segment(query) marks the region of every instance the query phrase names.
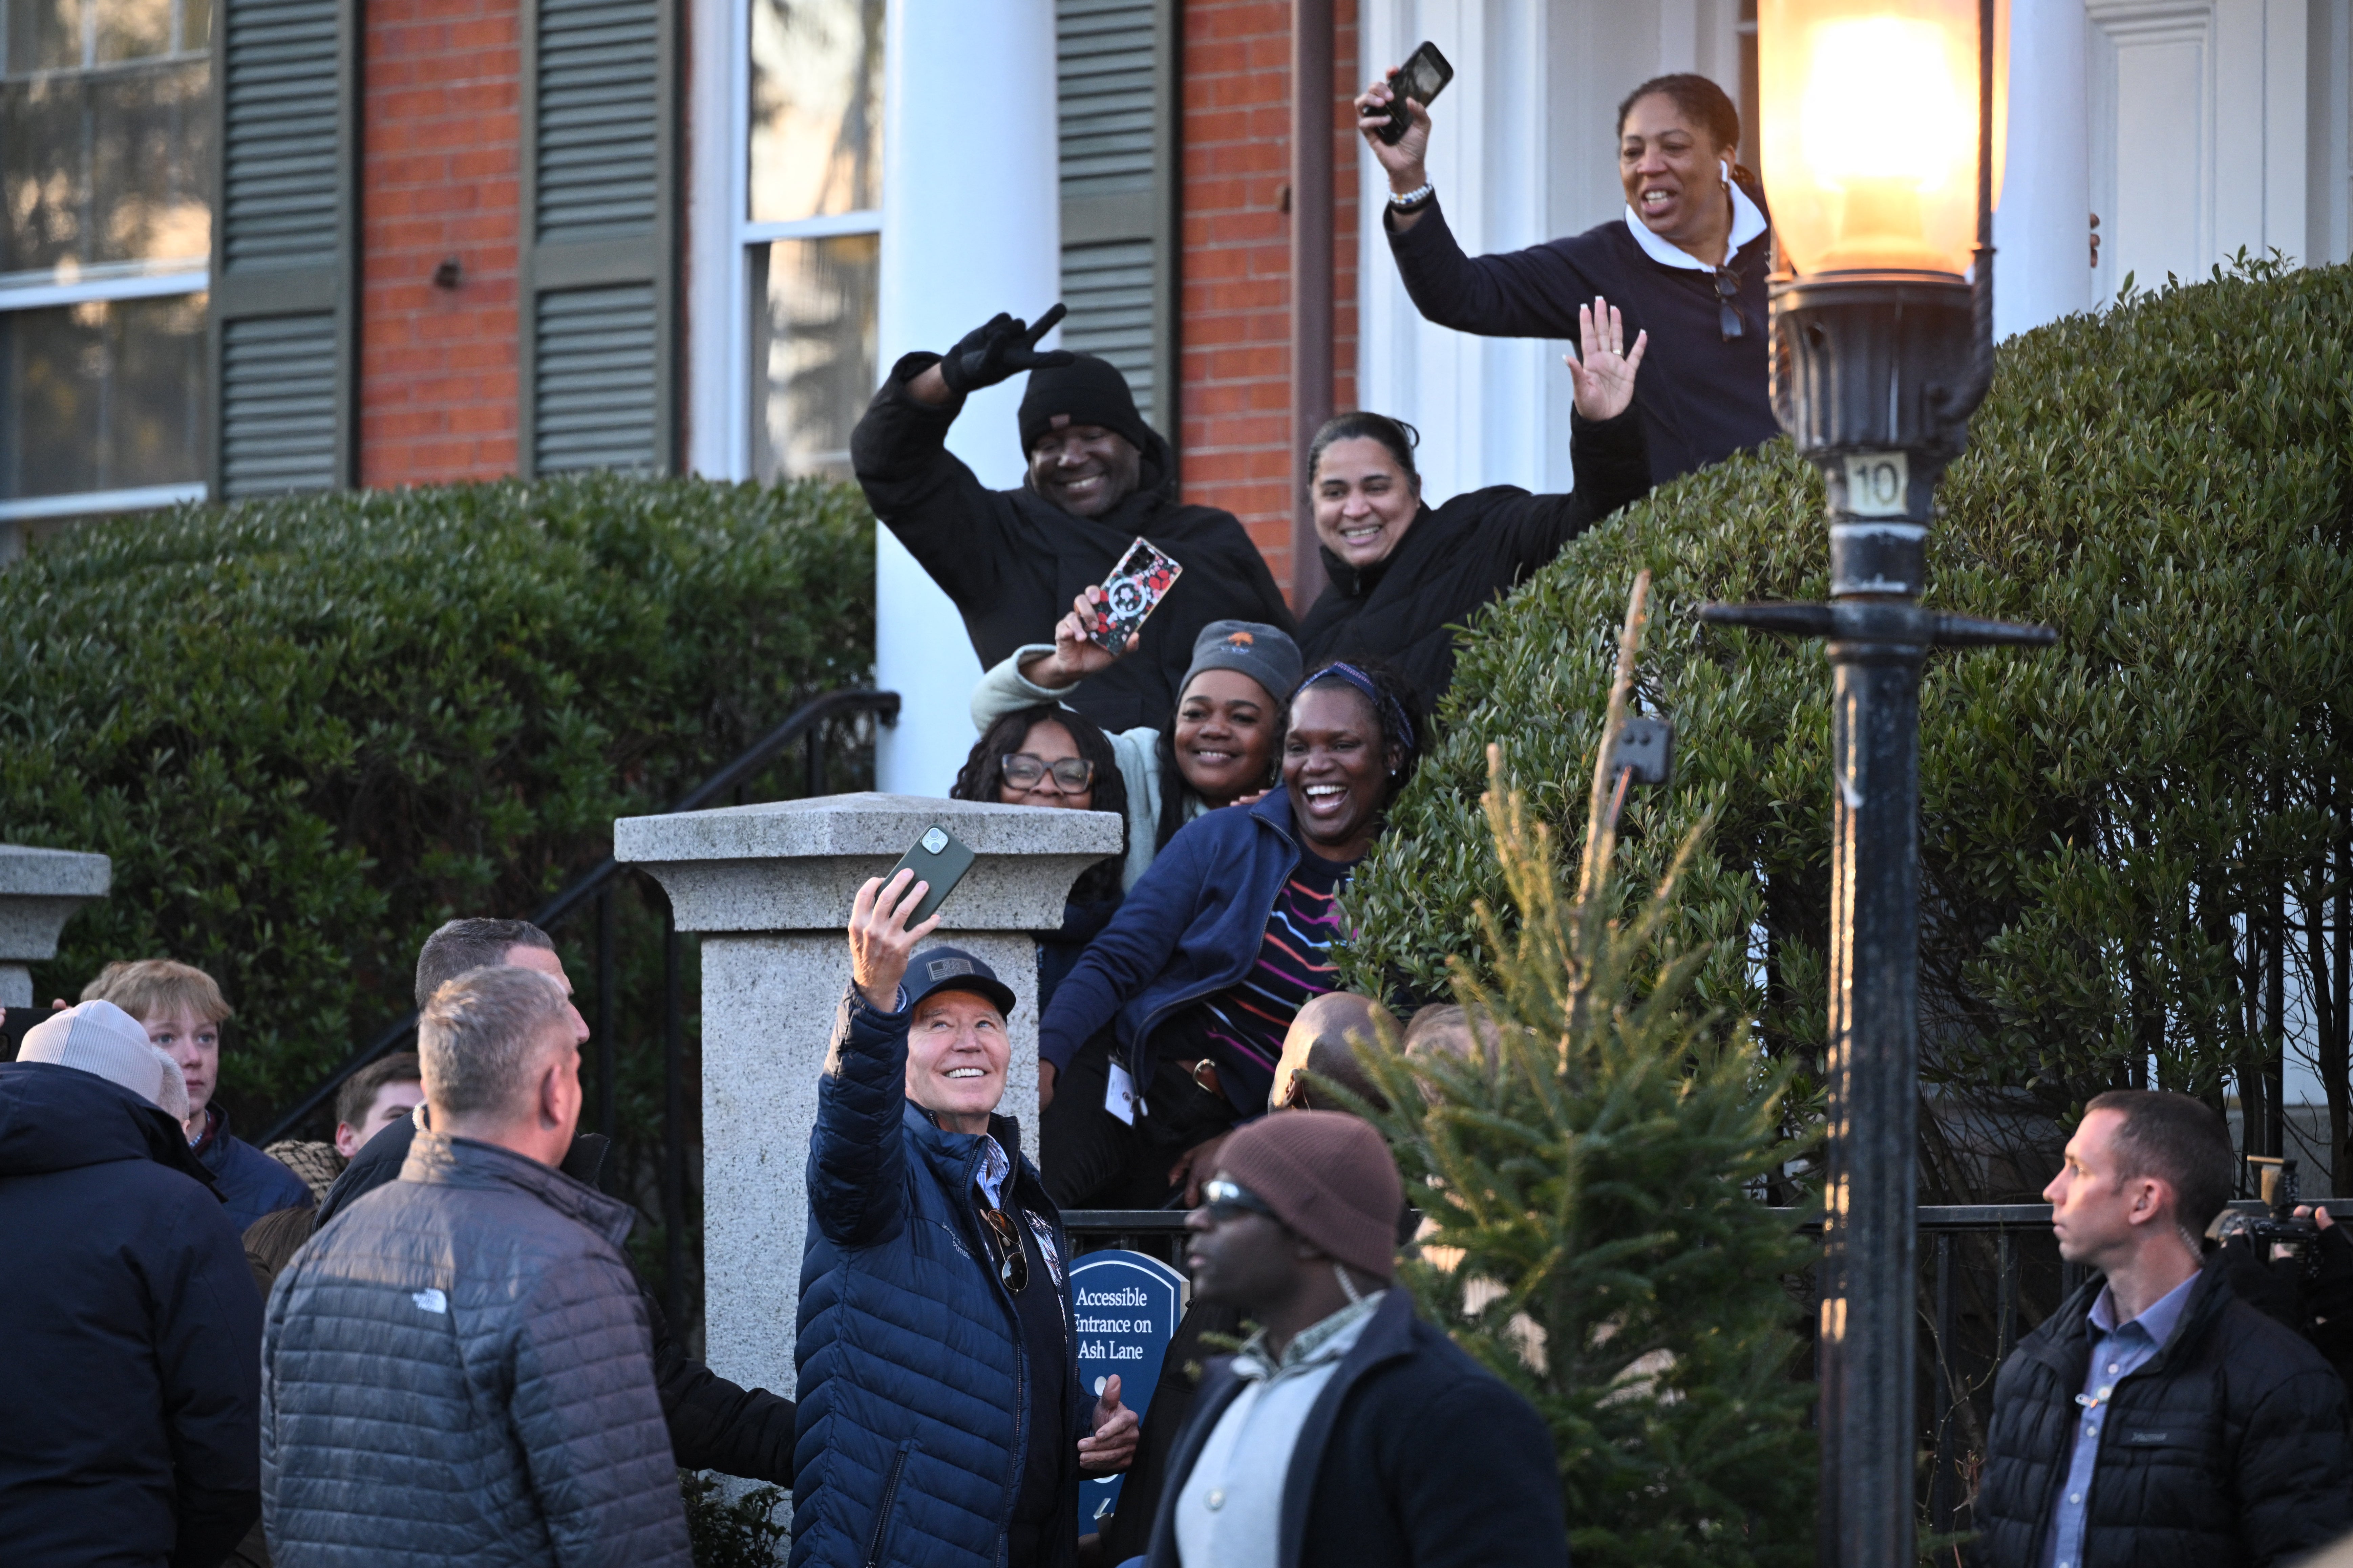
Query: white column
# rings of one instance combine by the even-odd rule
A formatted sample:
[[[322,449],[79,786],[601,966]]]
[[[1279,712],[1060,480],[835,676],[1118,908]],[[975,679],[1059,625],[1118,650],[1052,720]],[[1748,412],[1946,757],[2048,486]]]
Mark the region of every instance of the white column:
[[[1036,1157],[1038,1020],[1035,930],[1059,926],[1069,888],[1084,869],[1119,848],[1120,824],[1110,815],[861,794],[617,821],[615,858],[644,868],[664,886],[681,931],[702,932],[702,1060],[707,1360],[724,1377],[788,1394],[795,1386],[793,1346],[807,1213],[805,1176],[822,1067],[849,972],[844,927],[857,887],[888,869],[930,825],[941,823],[977,853],[973,868],[943,908],[938,941],[979,955],[1018,995],[1008,1030],[1012,1055],[1000,1110],[1020,1121],[1026,1152]]]
[[[1400,284],[1381,221],[1389,188],[1377,163],[1359,149],[1359,397],[1361,405],[1414,423],[1424,437],[1417,459],[1433,505],[1464,490],[1505,481],[1539,489],[1568,489],[1568,385],[1557,342],[1475,337],[1422,321]],[[1435,107],[1430,170],[1456,237],[1471,254],[1520,248],[1561,233],[1548,206],[1560,159],[1554,130],[1564,89],[1551,69],[1553,14],[1541,0],[1369,0],[1361,7],[1364,79],[1404,58],[1423,37],[1435,42],[1458,68],[1455,84]]]
[[[691,473],[719,479],[742,479],[749,473],[745,388],[748,379],[748,278],[736,232],[744,202],[748,26],[741,0],[690,0],[687,17],[691,68],[687,81],[688,172],[686,249],[689,282],[686,466]]]
[[[1031,320],[1060,297],[1056,37],[1051,0],[892,0],[888,19],[878,369],[885,373],[900,355],[919,349],[941,351],[1000,310]],[[904,698],[898,725],[880,731],[877,786],[894,793],[942,796],[974,741],[968,716],[969,693],[980,672],[959,614],[886,529],[877,531],[877,684]],[[990,487],[1019,484],[1024,468],[1016,420],[1023,377],[968,399],[948,445]]]
[[[2264,8],[2264,72],[2260,100],[2264,130],[2263,233],[2259,254],[2274,248],[2301,265],[2316,259],[2307,251],[2308,166],[2312,138],[2310,110],[2312,19],[2308,0],[2267,0]]]
[[[2011,0],[2007,147],[2004,184],[1995,221],[1996,334],[2001,338],[2093,307],[2094,300],[2089,243],[2091,146],[2086,70],[2086,22],[2083,0]]]

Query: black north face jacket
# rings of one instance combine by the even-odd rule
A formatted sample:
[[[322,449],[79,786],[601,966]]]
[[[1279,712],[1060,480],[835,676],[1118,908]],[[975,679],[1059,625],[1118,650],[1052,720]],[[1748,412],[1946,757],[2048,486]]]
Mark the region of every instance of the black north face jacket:
[[[2150,1362],[2116,1384],[2088,1497],[2082,1568],[2267,1568],[2331,1542],[2353,1528],[2353,1464],[2345,1388],[2328,1364],[2297,1334],[2235,1297],[2220,1268],[2208,1268],[2199,1279],[2173,1338]],[[2000,1371],[1969,1560],[1979,1568],[2036,1568],[2071,1460],[2090,1351],[2087,1314],[2104,1282],[2096,1277],[2069,1298],[2012,1355]]]

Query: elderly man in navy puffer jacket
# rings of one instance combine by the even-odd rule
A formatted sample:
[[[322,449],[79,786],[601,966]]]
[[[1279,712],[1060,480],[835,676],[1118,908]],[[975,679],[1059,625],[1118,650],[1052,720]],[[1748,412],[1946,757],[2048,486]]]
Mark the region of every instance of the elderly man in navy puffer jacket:
[[[273,1287],[264,1331],[262,1452],[265,1525],[276,1568],[352,1568],[462,1562],[476,1568],[687,1568],[691,1555],[674,1461],[654,1380],[649,1322],[637,1284],[619,1251],[633,1211],[556,1169],[572,1142],[581,1100],[575,1017],[558,983],[536,970],[501,966],[472,970],[441,985],[422,1014],[418,1042],[431,1130],[417,1134],[398,1179],[355,1200],[307,1244]]]
[[[849,930],[853,974],[821,1082],[807,1174],[810,1216],[796,1345],[799,1398],[792,1568],[922,1563],[927,1568],[1068,1568],[1076,1561],[1079,1474],[1124,1470],[1134,1451],[1137,1422],[1111,1378],[1099,1402],[1079,1384],[1066,1286],[1067,1237],[1010,1119],[995,1115],[1010,1056],[1005,1024],[1016,997],[983,961],[951,947],[913,951],[938,922],[906,925],[925,888],[903,870],[888,885],[871,879],[856,897]]]

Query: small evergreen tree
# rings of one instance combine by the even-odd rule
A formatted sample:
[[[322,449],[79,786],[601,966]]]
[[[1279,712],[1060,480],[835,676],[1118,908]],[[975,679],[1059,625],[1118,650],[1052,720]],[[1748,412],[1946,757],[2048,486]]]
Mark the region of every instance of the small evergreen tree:
[[[708,1472],[681,1469],[679,1475],[694,1568],[782,1568],[789,1544],[789,1527],[776,1517],[789,1500],[783,1489],[771,1486],[757,1487],[732,1495],[726,1482]]]
[[[1796,1379],[1795,1304],[1783,1283],[1810,1256],[1792,1226],[1751,1195],[1757,1179],[1793,1153],[1780,1135],[1785,1075],[1762,1062],[1746,1028],[1693,1006],[1693,979],[1705,953],[1665,952],[1677,875],[1700,838],[1697,830],[1649,900],[1633,900],[1612,881],[1611,760],[1606,745],[1598,760],[1581,870],[1574,889],[1563,887],[1550,834],[1510,785],[1500,747],[1489,748],[1492,786],[1483,803],[1503,879],[1519,917],[1512,929],[1480,903],[1494,983],[1456,958],[1452,987],[1493,1055],[1460,1060],[1366,1049],[1364,1060],[1393,1109],[1376,1118],[1391,1140],[1424,1225],[1422,1258],[1403,1271],[1427,1314],[1544,1415],[1556,1444],[1573,1560],[1586,1565],[1798,1564],[1813,1559],[1814,1440],[1804,1424],[1812,1385]],[[1627,619],[1605,734],[1617,734],[1639,646],[1645,573]]]

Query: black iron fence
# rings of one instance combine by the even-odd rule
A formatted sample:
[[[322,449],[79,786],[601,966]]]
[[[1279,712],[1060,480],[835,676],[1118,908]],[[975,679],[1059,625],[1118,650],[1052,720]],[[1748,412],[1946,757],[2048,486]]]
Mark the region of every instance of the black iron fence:
[[[1918,1499],[1924,1530],[1944,1534],[1969,1529],[1968,1509],[1990,1419],[1995,1374],[2016,1345],[2084,1281],[2085,1271],[2058,1257],[2047,1204],[1923,1206],[1916,1209],[1918,1279]],[[1117,1247],[1148,1254],[1183,1271],[1183,1210],[1072,1210],[1064,1216],[1077,1253]],[[1817,1300],[1810,1275],[1790,1281],[1809,1353],[1793,1373],[1812,1376],[1811,1342]],[[2353,1218],[2353,1200],[2328,1202],[2333,1215]],[[2253,1212],[2262,1205],[2242,1200],[2232,1207]]]

